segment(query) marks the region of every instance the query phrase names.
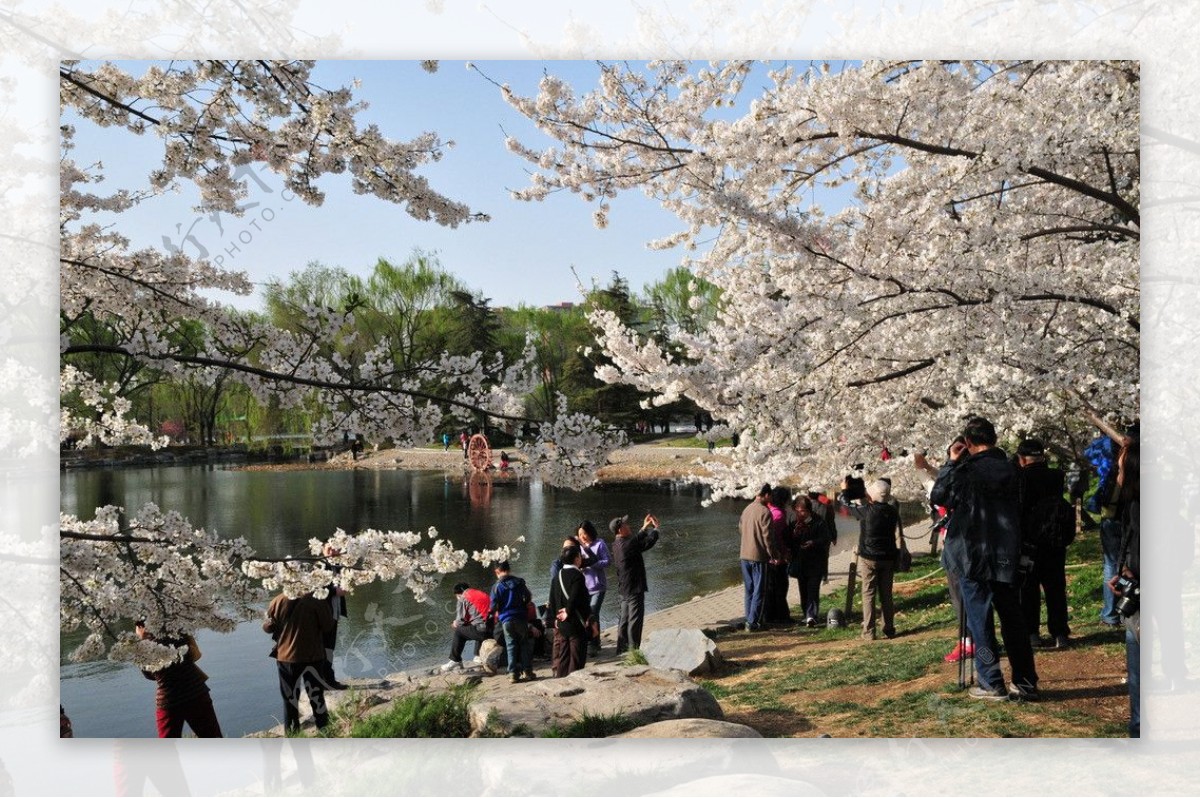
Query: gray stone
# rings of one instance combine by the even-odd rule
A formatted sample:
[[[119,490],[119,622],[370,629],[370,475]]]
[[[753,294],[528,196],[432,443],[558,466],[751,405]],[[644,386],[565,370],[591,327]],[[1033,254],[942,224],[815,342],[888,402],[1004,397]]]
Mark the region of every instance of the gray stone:
[[[536,735],[555,726],[567,726],[587,713],[593,716],[619,715],[628,718],[639,726],[664,720],[683,718],[723,719],[723,712],[714,697],[679,671],[643,667],[603,666],[588,667],[560,679],[548,678],[514,684],[500,679],[485,681],[469,709],[473,734],[487,732],[508,735],[518,730]]]
[[[761,734],[748,726],[721,720],[690,718],[662,721],[643,726],[615,737],[630,738],[762,738]]]
[[[709,673],[718,667],[723,661],[716,643],[698,629],[681,629],[677,628],[653,631],[644,643],[641,650],[649,664],[655,668],[680,670],[691,676]]]

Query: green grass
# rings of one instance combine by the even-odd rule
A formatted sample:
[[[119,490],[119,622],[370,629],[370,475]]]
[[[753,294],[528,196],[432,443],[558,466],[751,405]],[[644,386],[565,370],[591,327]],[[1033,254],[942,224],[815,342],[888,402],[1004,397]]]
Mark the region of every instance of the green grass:
[[[420,690],[395,701],[388,711],[366,717],[355,722],[350,729],[348,736],[374,738],[419,738],[468,737],[471,730],[467,711],[473,687],[458,686],[443,692],[430,692]]]
[[[636,727],[637,723],[627,716],[617,713],[606,715],[595,715],[585,712],[580,718],[565,726],[556,724],[542,733],[542,738],[602,738],[629,731]]]
[[[669,448],[692,448],[707,449],[708,441],[702,438],[693,436],[685,438],[675,437],[665,439],[654,442],[654,446]],[[716,442],[716,446],[721,447],[727,447],[731,445],[731,439],[721,439]]]
[[[627,651],[624,655],[620,664],[626,666],[630,666],[649,665],[648,661],[642,651],[638,647]]]
[[[721,702],[750,710],[749,723],[758,716],[768,734],[805,735],[825,724],[853,735],[880,737],[944,736],[951,737],[1122,737],[1126,732],[1122,716],[1110,718],[1054,700],[1052,689],[1041,703],[991,702],[973,699],[943,672],[943,657],[957,634],[955,616],[937,560],[926,555],[915,557],[912,572],[896,575],[896,624],[900,637],[891,641],[858,643],[861,620],[861,586],[856,582],[852,609],[845,628],[831,629],[823,627],[796,630],[798,646],[781,659],[764,657],[750,644],[743,663],[733,658],[725,671],[700,684]],[[1124,643],[1097,622],[1102,595],[1101,556],[1097,530],[1081,532],[1068,551],[1068,598],[1073,636],[1096,651],[1119,659]],[[821,600],[822,610],[845,607],[846,587],[842,585]],[[777,719],[786,715],[804,719],[805,723],[786,724]],[[836,645],[810,647],[803,643]],[[921,679],[921,688],[909,683]]]
[[[719,700],[726,698],[733,694],[734,690],[728,687],[719,684],[711,680],[701,680],[698,684],[715,698]]]

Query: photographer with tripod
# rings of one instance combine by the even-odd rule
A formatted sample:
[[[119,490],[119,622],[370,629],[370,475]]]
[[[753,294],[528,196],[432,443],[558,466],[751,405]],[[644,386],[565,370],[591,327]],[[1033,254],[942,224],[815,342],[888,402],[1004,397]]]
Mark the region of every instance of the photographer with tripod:
[[[1001,701],[1010,696],[1020,700],[1037,700],[1038,694],[1034,656],[1018,595],[1017,585],[1021,540],[1017,471],[997,445],[996,430],[990,421],[977,417],[969,419],[961,433],[964,442],[951,444],[948,462],[939,469],[929,500],[951,511],[942,558],[945,568],[959,579],[967,630],[973,638],[978,685],[969,690],[971,697]],[[1001,635],[1012,672],[1012,690],[1007,692],[999,663],[997,642],[991,611],[999,618]]]

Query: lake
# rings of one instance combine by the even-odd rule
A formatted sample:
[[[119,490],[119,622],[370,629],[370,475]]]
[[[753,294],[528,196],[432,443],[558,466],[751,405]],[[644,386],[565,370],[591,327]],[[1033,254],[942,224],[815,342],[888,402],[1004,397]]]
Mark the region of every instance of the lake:
[[[240,471],[211,466],[69,471],[61,476],[61,510],[89,519],[97,506],[117,503],[133,513],[147,501],[182,513],[194,524],[230,537],[243,536],[264,557],[306,552],[308,538],[330,536],[338,526],[352,533],[366,528],[422,531],[433,525],[459,548],[469,551],[502,545],[526,537],[513,572],[526,579],[539,604],[548,596],[550,563],[581,519],[591,519],[609,543],[608,519],[629,512],[635,525],[645,512],[654,511],[663,527],[662,539],[646,556],[650,588],[646,598],[648,613],[739,582],[737,520],[744,503],[727,501],[702,509],[703,488],[638,486],[596,488],[580,492],[545,487],[534,481],[473,485],[439,472],[375,471]],[[488,589],[494,580],[482,565],[472,562],[459,574],[450,574],[424,604],[395,584],[372,584],[348,596],[349,617],[339,623],[336,668],[339,678],[369,678],[446,661],[454,606],[453,583],[463,581]],[[216,711],[226,736],[239,736],[274,726],[281,713],[274,662],[266,656],[272,644],[255,620],[226,635],[202,631],[198,637]],[[155,737],[154,684],[131,665],[108,662],[70,663],[64,659],[61,666],[61,699],[80,737]],[[601,620],[606,627],[616,622],[615,588],[605,601]],[[838,539],[847,541],[856,525],[847,525]],[[77,637],[63,639],[63,652]]]

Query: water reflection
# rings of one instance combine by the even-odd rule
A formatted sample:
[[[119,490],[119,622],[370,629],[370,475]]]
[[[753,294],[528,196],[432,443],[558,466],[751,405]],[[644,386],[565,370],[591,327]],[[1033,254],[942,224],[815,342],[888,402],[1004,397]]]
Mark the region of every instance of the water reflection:
[[[589,517],[607,537],[607,521],[615,515],[653,510],[664,524],[662,541],[647,558],[650,585],[648,613],[734,583],[738,578],[737,503],[724,503],[702,510],[700,488],[663,491],[653,487],[630,487],[574,492],[514,481],[466,481],[437,472],[349,471],[245,472],[198,466],[66,473],[62,479],[61,510],[90,519],[96,506],[118,503],[134,514],[147,501],[182,513],[194,523],[227,536],[243,536],[263,556],[281,556],[306,550],[309,538],[330,536],[337,527],[353,532],[368,528],[422,531],[432,526],[467,552],[513,542],[519,535],[527,538],[513,571],[527,580],[537,599],[544,600],[549,588],[549,563],[558,553],[563,536],[573,531],[580,520]],[[482,566],[471,562],[462,574],[446,581],[425,603],[416,603],[400,584],[373,584],[348,597],[349,618],[340,623],[337,671],[343,677],[368,678],[445,660],[454,602],[451,586],[459,579],[487,587],[493,578]],[[271,726],[279,710],[268,639],[254,621],[227,635],[198,635],[222,728],[231,736]],[[132,666],[63,664],[61,693],[79,736],[154,736],[153,687]],[[615,623],[616,602],[605,602],[603,624]]]

